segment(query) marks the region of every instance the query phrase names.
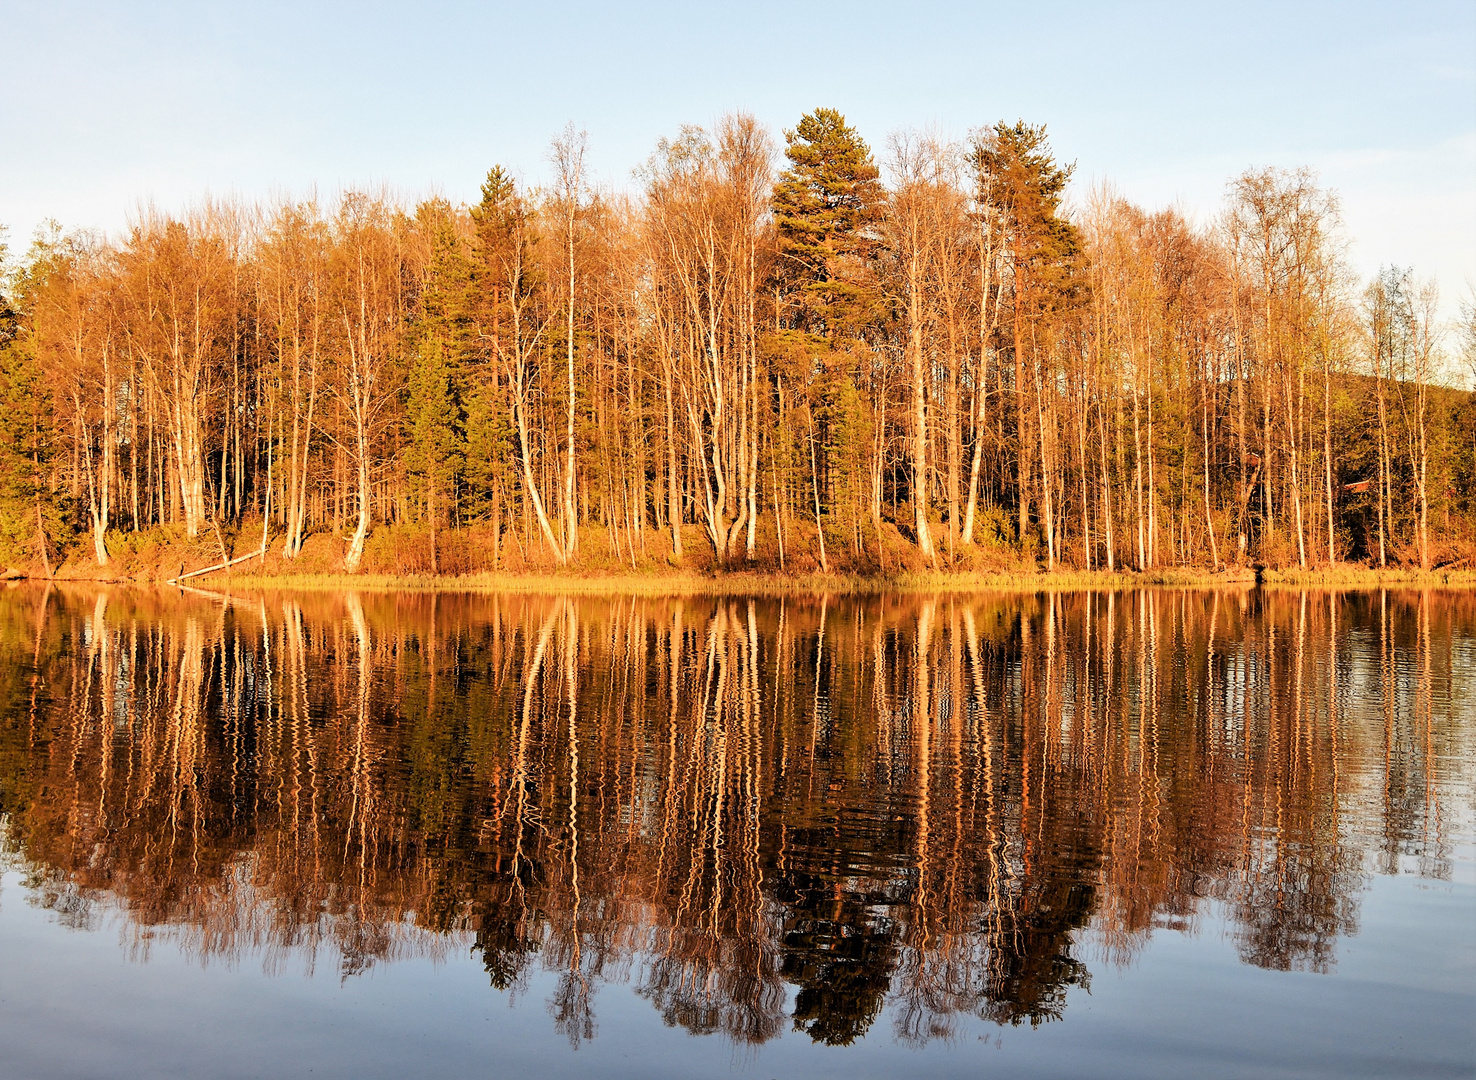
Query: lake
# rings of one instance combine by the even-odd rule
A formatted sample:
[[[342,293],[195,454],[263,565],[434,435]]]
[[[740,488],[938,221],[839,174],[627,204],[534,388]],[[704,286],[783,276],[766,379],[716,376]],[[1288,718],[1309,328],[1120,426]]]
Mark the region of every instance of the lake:
[[[780,1077],[1226,1077],[1471,1076],[1476,1067],[1476,593],[1456,591],[1141,590],[1110,593],[651,598],[306,591],[232,596],[24,584],[0,591],[0,1075],[11,1077],[259,1076]]]

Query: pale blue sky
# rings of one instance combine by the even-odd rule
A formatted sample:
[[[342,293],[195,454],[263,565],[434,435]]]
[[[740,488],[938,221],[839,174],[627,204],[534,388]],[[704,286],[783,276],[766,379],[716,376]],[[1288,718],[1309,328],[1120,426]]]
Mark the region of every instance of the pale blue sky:
[[[547,173],[547,142],[569,119],[589,130],[592,164],[602,184],[623,187],[659,137],[743,107],[778,132],[817,104],[839,107],[883,156],[889,131],[933,124],[953,135],[1001,118],[1046,122],[1060,157],[1078,162],[1076,192],[1103,178],[1148,207],[1176,201],[1203,218],[1218,210],[1227,180],[1245,167],[1310,165],[1343,197],[1354,266],[1366,274],[1391,261],[1439,278],[1448,308],[1476,282],[1476,3],[1215,4],[751,3],[740,5],[535,3],[499,4],[83,3],[0,0],[0,219],[21,249],[41,219],[117,230],[142,198],[176,209],[208,192],[254,196],[384,182],[412,197],[433,191],[468,201],[491,163],[505,163],[534,183]]]

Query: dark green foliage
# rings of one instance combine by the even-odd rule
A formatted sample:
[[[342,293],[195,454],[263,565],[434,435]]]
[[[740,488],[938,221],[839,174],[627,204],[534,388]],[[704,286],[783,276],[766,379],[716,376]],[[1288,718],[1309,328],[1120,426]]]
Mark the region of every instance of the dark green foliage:
[[[794,1029],[808,1034],[813,1041],[827,1045],[850,1045],[865,1035],[879,1015],[889,989],[897,961],[896,930],[890,918],[873,915],[867,906],[879,906],[886,898],[839,890],[833,881],[797,874],[798,883],[783,879],[775,887],[776,896],[786,904],[786,921],[781,939],[782,959],[779,973],[797,986],[793,1016]]]
[[[465,488],[460,505],[461,517],[467,521],[485,520],[501,501],[498,493],[510,490],[515,474],[512,465],[514,449],[514,430],[503,395],[493,380],[485,376],[471,386],[465,399],[463,480]]]
[[[45,480],[49,466],[52,399],[26,335],[22,312],[0,291],[0,564],[39,560],[38,506],[48,535],[65,535],[67,528],[59,499],[46,490]],[[4,266],[5,249],[0,245],[0,269]]]
[[[526,337],[527,328],[517,325],[516,312],[527,305],[542,280],[533,261],[533,249],[537,242],[532,209],[518,192],[510,174],[500,166],[493,167],[481,187],[482,198],[469,212],[475,227],[468,282],[469,312],[474,325],[477,341],[485,359],[497,362],[513,354],[519,343],[511,339],[519,333]]]
[[[844,333],[856,334],[869,316],[874,297],[868,279],[876,245],[874,227],[883,214],[885,195],[869,147],[837,110],[820,108],[804,116],[795,130],[786,132],[786,156],[791,164],[775,185],[772,203],[778,246],[776,283],[784,298],[781,318],[791,326],[832,337]]]
[[[440,513],[461,469],[463,442],[460,427],[461,416],[444,351],[439,341],[433,338],[422,344],[416,362],[410,371],[406,421],[412,439],[407,465],[428,514]]]

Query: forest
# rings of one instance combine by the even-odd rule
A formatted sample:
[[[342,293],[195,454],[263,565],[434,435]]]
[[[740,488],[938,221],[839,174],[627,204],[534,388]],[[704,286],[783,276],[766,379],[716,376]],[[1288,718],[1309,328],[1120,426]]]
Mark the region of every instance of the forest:
[[[586,164],[587,135],[571,126],[551,142],[548,183],[533,187],[507,165],[491,168],[475,205],[368,190],[259,204],[208,199],[178,214],[145,204],[120,237],[50,228],[6,260],[0,304],[0,562],[35,572],[136,572],[142,552],[198,551],[196,562],[267,557],[282,572],[472,573],[693,569],[885,575],[912,570],[1109,570],[1469,566],[1476,551],[1476,393],[1476,316],[1469,302],[1451,326],[1433,285],[1397,266],[1361,282],[1349,267],[1338,199],[1307,170],[1256,169],[1229,179],[1221,212],[1203,223],[1174,208],[1146,211],[1104,184],[1079,192],[1040,124],[997,122],[959,141],[903,130],[875,152],[837,110],[816,109],[778,139],[742,112],[662,140],[624,188],[597,185]]]

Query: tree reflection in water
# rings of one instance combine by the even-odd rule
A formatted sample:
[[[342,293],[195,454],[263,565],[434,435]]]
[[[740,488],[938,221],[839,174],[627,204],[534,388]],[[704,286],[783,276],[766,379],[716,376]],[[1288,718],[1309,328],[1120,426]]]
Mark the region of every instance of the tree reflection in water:
[[[1441,823],[1454,770],[1471,756],[1473,598],[1464,594],[1143,591],[1074,595],[665,600],[435,594],[263,595],[232,599],[14,588],[0,596],[0,796],[5,845],[58,918],[88,927],[116,908],[139,956],[162,937],[209,961],[259,957],[273,972],[334,957],[344,978],[396,957],[478,952],[497,991],[523,992],[535,965],[560,974],[548,1011],[573,1044],[596,1035],[596,991],[605,982],[631,982],[669,1024],[758,1044],[792,1027],[832,1045],[860,1039],[887,1006],[901,1039],[946,1038],[965,1014],[1010,1024],[1056,1020],[1093,963],[1128,965],[1155,927],[1189,929],[1214,904],[1248,964],[1325,972],[1339,936],[1354,932],[1367,873],[1450,874]]]

